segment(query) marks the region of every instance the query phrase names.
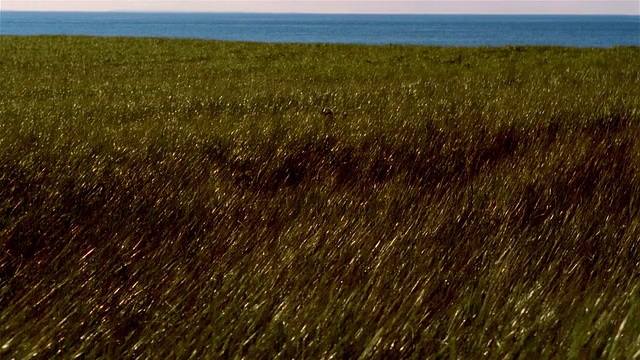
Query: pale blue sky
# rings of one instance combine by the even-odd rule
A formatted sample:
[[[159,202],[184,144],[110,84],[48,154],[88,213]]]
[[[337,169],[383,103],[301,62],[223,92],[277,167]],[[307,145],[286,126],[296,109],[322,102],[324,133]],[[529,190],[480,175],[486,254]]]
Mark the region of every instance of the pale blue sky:
[[[136,11],[219,12],[287,12],[310,13],[425,13],[445,14],[450,13],[485,14],[615,14],[640,15],[640,0],[494,0],[490,1],[480,0],[424,0],[402,1],[317,0],[303,1],[291,0],[269,1],[242,0],[228,1],[193,0],[189,1],[153,0],[93,0],[77,1],[55,0],[0,0],[0,10],[53,11]]]

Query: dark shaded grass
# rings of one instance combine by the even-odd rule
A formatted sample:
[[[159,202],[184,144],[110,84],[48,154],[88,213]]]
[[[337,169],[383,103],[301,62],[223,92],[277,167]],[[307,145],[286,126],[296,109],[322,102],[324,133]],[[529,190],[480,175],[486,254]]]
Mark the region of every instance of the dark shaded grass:
[[[0,187],[0,352],[9,358],[94,357],[401,358],[634,358],[640,350],[639,225],[638,49],[491,48],[477,49],[250,44],[158,39],[28,38],[0,37],[2,73]]]

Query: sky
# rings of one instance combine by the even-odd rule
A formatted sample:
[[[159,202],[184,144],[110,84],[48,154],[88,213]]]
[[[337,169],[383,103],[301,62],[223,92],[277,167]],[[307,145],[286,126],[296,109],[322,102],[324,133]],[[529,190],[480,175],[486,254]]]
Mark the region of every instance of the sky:
[[[281,0],[277,1],[255,0],[216,1],[208,0],[189,0],[185,1],[167,0],[90,0],[78,1],[56,0],[0,0],[0,11],[133,11],[168,12],[271,12],[316,13],[384,13],[397,14],[401,13],[416,14],[611,14],[640,15],[640,0],[464,0],[432,0],[394,1],[382,0],[372,1],[350,0]]]

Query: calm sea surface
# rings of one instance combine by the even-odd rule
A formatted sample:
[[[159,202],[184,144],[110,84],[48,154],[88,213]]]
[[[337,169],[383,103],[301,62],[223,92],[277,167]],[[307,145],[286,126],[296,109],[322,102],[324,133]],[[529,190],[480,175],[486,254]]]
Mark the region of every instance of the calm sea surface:
[[[631,45],[640,46],[640,16],[569,16],[431,15],[330,15],[274,14],[194,14],[172,13],[136,13],[0,12],[0,34],[7,35],[62,34],[109,36],[189,38],[269,42],[277,42],[381,44],[406,44],[460,46],[539,45],[556,45],[582,47],[607,47],[621,45]]]

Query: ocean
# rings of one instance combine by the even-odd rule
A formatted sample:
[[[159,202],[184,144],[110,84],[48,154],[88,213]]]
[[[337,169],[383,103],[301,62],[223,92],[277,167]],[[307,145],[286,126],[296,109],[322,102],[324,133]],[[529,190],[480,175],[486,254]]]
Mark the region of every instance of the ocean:
[[[336,15],[290,14],[200,13],[133,13],[11,12],[0,12],[0,35],[79,35],[131,37],[191,38],[259,42],[304,43],[401,44],[455,46],[546,45],[583,47],[640,46],[640,16],[577,16],[555,15]]]

